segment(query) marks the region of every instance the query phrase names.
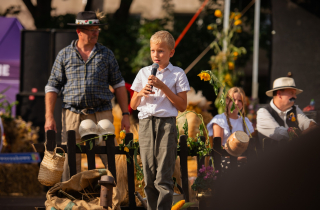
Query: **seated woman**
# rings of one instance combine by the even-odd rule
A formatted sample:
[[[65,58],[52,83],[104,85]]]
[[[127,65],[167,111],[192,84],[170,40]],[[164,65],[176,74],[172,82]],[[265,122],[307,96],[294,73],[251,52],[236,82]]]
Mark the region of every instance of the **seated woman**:
[[[229,136],[236,131],[244,131],[249,135],[248,131],[241,117],[238,113],[241,112],[244,117],[245,115],[245,94],[242,88],[236,87],[232,87],[228,92],[226,99],[226,108],[224,113],[216,115],[207,125],[208,132],[210,139],[210,143],[213,147],[213,137],[220,137],[222,146],[224,146]],[[252,124],[246,116],[245,121],[249,129],[250,133],[253,133],[254,131]],[[229,160],[223,157],[222,158],[222,169],[227,169]],[[231,114],[232,101],[230,98],[232,96],[236,106],[233,112]],[[247,158],[243,157],[238,157],[238,162],[245,162]]]

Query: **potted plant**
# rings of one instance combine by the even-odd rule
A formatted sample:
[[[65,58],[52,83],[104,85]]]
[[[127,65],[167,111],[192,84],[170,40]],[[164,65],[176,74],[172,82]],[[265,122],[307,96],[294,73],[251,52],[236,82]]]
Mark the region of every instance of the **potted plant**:
[[[202,166],[199,170],[198,175],[192,186],[191,185],[192,190],[196,191],[197,193],[197,198],[200,199],[204,197],[207,197],[211,195],[213,191],[213,186],[214,182],[217,178],[217,176],[218,170],[214,171],[214,168],[211,166],[207,166],[206,168],[203,164]]]

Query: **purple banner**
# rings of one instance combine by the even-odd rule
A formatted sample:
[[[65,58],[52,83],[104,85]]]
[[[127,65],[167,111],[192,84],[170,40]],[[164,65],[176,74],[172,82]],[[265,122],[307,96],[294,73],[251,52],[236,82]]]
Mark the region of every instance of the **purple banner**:
[[[6,97],[5,99],[9,101],[9,103],[16,101],[16,96],[19,92],[20,70],[20,41],[22,26],[16,18],[12,18],[0,17],[0,23],[1,27],[0,34],[0,93],[8,88],[8,90],[3,93]],[[15,116],[15,108],[14,106],[11,113]]]
[[[19,80],[20,63],[20,59],[12,60],[2,60],[0,57],[0,84],[2,80]]]

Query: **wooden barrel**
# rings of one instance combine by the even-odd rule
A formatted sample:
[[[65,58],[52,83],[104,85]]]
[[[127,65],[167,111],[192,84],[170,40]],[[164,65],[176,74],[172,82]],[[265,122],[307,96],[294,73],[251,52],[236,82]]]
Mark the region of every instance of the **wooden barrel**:
[[[228,137],[228,138],[225,145],[225,149],[230,155],[238,157],[239,156],[245,152],[248,146],[250,137],[244,132],[242,131],[237,131],[233,133]]]

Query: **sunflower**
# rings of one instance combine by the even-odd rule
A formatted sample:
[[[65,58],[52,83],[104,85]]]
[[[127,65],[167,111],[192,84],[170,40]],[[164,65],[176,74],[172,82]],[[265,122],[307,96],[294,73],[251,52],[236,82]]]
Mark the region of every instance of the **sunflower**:
[[[211,79],[210,75],[208,73],[204,72],[201,73],[196,76],[199,76],[201,80],[208,81]]]

